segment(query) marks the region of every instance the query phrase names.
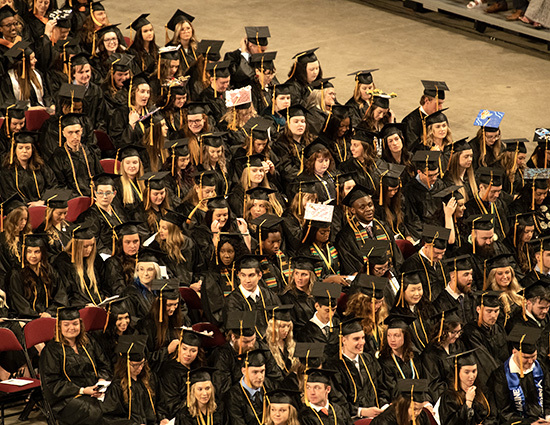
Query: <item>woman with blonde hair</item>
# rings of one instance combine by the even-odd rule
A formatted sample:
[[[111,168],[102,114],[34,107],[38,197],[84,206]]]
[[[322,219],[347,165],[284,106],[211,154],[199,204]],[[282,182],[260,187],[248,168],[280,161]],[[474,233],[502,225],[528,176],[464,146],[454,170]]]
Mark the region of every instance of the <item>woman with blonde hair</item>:
[[[521,140],[512,139],[503,141],[504,147],[496,165],[503,170],[503,191],[515,197],[519,194],[524,185],[523,175],[526,168],[527,150],[525,143]]]
[[[202,163],[203,154],[202,151],[202,136],[210,133],[210,126],[208,117],[202,104],[190,102],[184,105],[186,112],[186,122],[183,128],[184,136],[189,139],[188,145],[193,164],[197,166]]]
[[[283,216],[284,220],[282,224],[284,237],[287,244],[286,248],[288,253],[293,254],[301,248],[302,244],[302,236],[304,227],[306,223],[305,216],[305,209],[308,203],[318,203],[318,197],[316,187],[316,182],[307,182],[299,181],[296,185],[298,190],[289,206]]]
[[[473,164],[473,151],[471,146],[465,138],[451,144],[450,149],[451,153],[447,169],[443,177],[443,181],[449,186],[453,185],[462,186],[459,190],[462,194],[466,202],[478,193]]]
[[[506,327],[508,319],[514,315],[523,305],[523,297],[517,293],[522,289],[516,277],[515,269],[509,264],[514,264],[514,260],[512,254],[501,254],[486,261],[486,273],[487,277],[483,283],[483,290],[489,290],[501,292],[500,300],[503,307],[503,314],[499,314],[498,322],[501,326]]]
[[[299,425],[300,423],[295,405],[296,396],[299,395],[299,392],[286,389],[282,389],[278,390],[274,390],[268,393],[269,401],[267,416],[265,423],[267,425]]]
[[[198,40],[196,36],[194,27],[192,23],[195,17],[191,15],[179,9],[178,9],[167,24],[165,27],[173,32],[172,38],[165,44],[168,46],[180,46],[181,62],[185,67],[186,69],[190,68],[193,62],[197,60],[197,55],[196,50],[198,46]]]
[[[118,150],[115,158],[120,162],[120,166],[116,165],[115,171],[119,171],[121,177],[115,181],[117,196],[122,202],[122,205],[127,213],[127,215],[131,220],[135,220],[139,214],[143,214],[143,199],[145,188],[145,182],[140,179],[144,173],[144,169],[140,154],[143,150],[143,147],[131,145]]]
[[[355,76],[355,85],[352,97],[344,104],[352,107],[351,122],[352,127],[356,127],[363,118],[372,101],[372,93],[376,88],[372,74],[376,70],[372,69],[372,70],[359,71],[354,74],[348,74]]]
[[[337,103],[336,98],[336,92],[334,86],[330,81],[333,77],[328,78],[324,78],[311,85],[312,90],[307,99],[305,105],[309,112],[307,117],[309,130],[312,135],[316,136],[320,135],[325,127],[326,122],[331,113],[332,107]]]
[[[294,354],[296,343],[293,336],[293,324],[290,312],[294,307],[293,304],[268,307],[267,316],[269,317],[267,330],[265,335],[267,344],[277,364],[281,371],[284,377],[291,371],[293,366],[296,361]]]
[[[177,207],[177,211],[187,217],[187,222],[190,223],[199,224],[203,223],[207,210],[207,200],[216,196],[216,181],[214,173],[211,171],[202,171],[194,175],[194,184],[185,197],[179,207]]]
[[[100,280],[100,274],[102,259],[96,255],[96,241],[91,228],[79,226],[72,230],[72,238],[64,252],[60,253],[53,263],[54,267],[58,272],[61,278],[63,286],[66,288],[68,298],[73,304],[77,305],[96,306],[102,302],[104,298],[102,284]]]
[[[159,231],[159,222],[162,216],[172,207],[169,198],[168,193],[164,179],[168,176],[169,172],[160,172],[158,173],[148,172],[138,179],[145,182],[145,188],[143,192],[143,210],[137,221],[144,221],[147,225],[148,231],[153,234]]]
[[[230,145],[241,145],[246,136],[243,129],[249,120],[257,116],[257,114],[251,102],[248,102],[240,105],[229,107],[222,117],[221,122],[225,124],[231,140]]]
[[[204,134],[202,137],[202,162],[196,166],[199,171],[212,171],[215,173],[216,185],[216,193],[220,196],[227,196],[231,185],[230,176],[228,172],[228,165],[226,155],[226,149],[223,136],[227,133],[218,132],[214,133]]]
[[[21,267],[23,244],[23,236],[32,232],[28,210],[21,197],[17,193],[9,198],[0,205],[0,224],[2,233],[0,233],[0,283],[3,284],[9,272],[12,268]]]
[[[72,228],[75,226],[65,220],[68,212],[68,199],[72,197],[70,191],[62,190],[50,190],[44,194],[43,198],[46,206],[45,217],[44,221],[36,230],[36,232],[47,234],[47,240],[49,253],[54,256],[64,250],[69,243],[72,237]]]
[[[50,341],[42,351],[39,360],[39,369],[43,390],[44,397],[51,407],[56,418],[64,423],[69,423],[77,425],[100,425],[104,423],[101,403],[97,398],[103,394],[98,391],[98,386],[107,385],[105,381],[110,380],[110,373],[108,361],[98,345],[87,336],[78,308],[71,307],[58,309],[55,330],[55,341]]]

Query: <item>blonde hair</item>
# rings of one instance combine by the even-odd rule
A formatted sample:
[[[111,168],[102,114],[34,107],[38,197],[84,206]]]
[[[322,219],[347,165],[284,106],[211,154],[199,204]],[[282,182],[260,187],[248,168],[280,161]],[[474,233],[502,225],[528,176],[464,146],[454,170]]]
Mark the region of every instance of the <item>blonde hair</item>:
[[[243,170],[240,180],[240,182],[244,190],[244,197],[246,201],[246,205],[248,206],[248,202],[251,201],[250,197],[245,193],[250,189],[248,172],[249,174],[249,167],[246,166]],[[281,217],[284,212],[284,208],[280,203],[274,193],[268,194],[268,197],[270,206],[277,216]],[[270,188],[267,173],[264,173],[264,177],[262,181],[258,185],[259,187]],[[253,206],[253,203],[249,205]]]
[[[209,146],[203,143],[202,147],[203,155],[203,159],[202,163],[203,167],[207,170],[212,170],[210,162]],[[219,159],[217,163],[224,174],[227,174],[227,170],[225,152],[225,146],[222,146],[221,153]]]
[[[258,115],[253,105],[251,104],[249,108],[243,109],[237,109],[236,107],[232,107],[228,108],[226,113],[222,116],[221,121],[226,121],[228,130],[235,131],[243,127],[248,121],[250,119]]]
[[[434,136],[433,127],[434,123],[432,125],[428,126],[426,140],[426,146],[431,149],[434,145]],[[443,148],[453,143],[452,132],[447,122],[447,134],[443,140],[442,147]]]
[[[289,404],[289,416],[286,425],[300,425],[296,408],[291,404]],[[272,419],[271,420],[270,412],[267,412],[266,417],[265,425],[274,425],[274,423]],[[270,408],[269,406],[268,409]]]
[[[250,199],[245,193],[245,197],[247,197],[245,205],[245,209],[243,213],[244,218],[247,222],[251,220],[252,220],[251,211],[251,210],[255,203],[256,202],[262,203],[266,210],[266,213],[271,214],[273,214],[273,208],[271,202],[272,201],[267,201],[254,199]]]
[[[99,292],[97,278],[95,274],[94,262],[95,260],[97,250],[95,236],[90,239],[84,240],[72,238],[65,250],[70,256],[79,279],[79,284],[82,292],[87,293],[87,288],[84,276],[84,272],[88,277],[91,285],[91,289],[99,296]],[[84,260],[83,253],[84,243],[90,240],[93,242],[93,247],[89,256]],[[74,250],[74,258],[72,255]]]
[[[193,384],[190,388],[189,397],[189,402],[188,409],[191,416],[196,417],[199,415],[200,411],[198,404],[199,404],[196,398],[195,393],[195,386],[201,382],[198,382]],[[210,381],[212,393],[210,398],[206,406],[206,414],[207,416],[214,413],[217,408],[217,405],[215,401],[215,389],[213,383]]]
[[[496,279],[496,275],[497,269],[492,269],[489,273],[484,290],[490,289],[494,291],[501,292],[500,299],[502,302],[504,312],[507,320],[509,316],[513,304],[522,306],[523,297],[522,297],[516,293],[522,289],[517,279],[514,270],[511,266],[505,266],[510,270],[512,277],[511,282],[505,290],[498,286]]]
[[[183,233],[179,227],[174,224],[164,220],[167,224],[168,233],[166,240],[160,240],[158,234],[157,234],[156,238],[161,250],[167,253],[170,258],[178,263],[185,262],[186,260],[181,252],[181,247],[185,241],[185,237]]]
[[[135,199],[131,181],[128,175],[124,169],[124,161],[128,158],[124,158],[121,162],[121,175],[120,180],[122,187],[122,196],[123,204],[126,205],[134,203]],[[145,182],[139,179],[144,173],[143,164],[141,160],[138,155],[139,161],[139,170],[136,176],[136,183],[143,194],[145,187]]]
[[[278,343],[279,337],[279,325],[274,329],[274,320],[269,318],[266,334],[266,340],[270,350],[277,364],[281,369],[285,370],[285,361],[281,354]],[[290,323],[290,328],[288,333],[284,340],[284,347],[288,350],[288,355],[293,365],[299,360],[293,356],[296,345],[296,343],[293,338],[293,321],[288,322],[281,320],[277,320],[277,323],[281,322]],[[275,340],[272,338],[275,334]]]
[[[308,270],[310,277],[308,288],[306,293],[310,296],[314,285],[317,280],[317,277],[314,271]],[[289,278],[289,282],[287,286],[287,290],[284,292],[288,292],[290,290],[297,289],[294,278],[294,274],[296,269],[292,269],[292,271]]]
[[[302,193],[301,200],[297,193],[294,197],[290,205],[289,209],[291,214],[297,219],[302,227],[305,223],[304,215],[305,209],[300,203],[305,201],[314,203],[318,201],[318,197],[316,193],[315,194],[307,193]],[[300,207],[301,212],[299,215],[298,213]]]
[[[155,275],[156,273],[155,279],[161,279],[162,276],[161,273],[160,265],[155,262],[145,261],[141,262],[137,261],[139,262],[136,265],[134,274],[134,278],[138,278],[138,268],[142,265],[146,263],[154,264],[153,265],[153,266],[155,269]]]
[[[18,248],[18,236],[20,241],[22,241],[22,236],[32,232],[32,228],[30,223],[28,210],[26,206],[20,206],[11,211],[4,220],[4,237],[11,253],[21,260]],[[23,218],[23,213],[27,213],[27,222],[24,229],[18,234],[16,234],[16,229],[19,225],[19,221]]]

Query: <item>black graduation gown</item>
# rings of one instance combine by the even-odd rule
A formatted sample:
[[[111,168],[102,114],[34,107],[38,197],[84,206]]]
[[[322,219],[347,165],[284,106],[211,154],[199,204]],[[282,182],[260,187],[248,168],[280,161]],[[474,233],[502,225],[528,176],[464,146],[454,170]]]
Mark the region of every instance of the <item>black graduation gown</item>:
[[[181,408],[186,405],[187,389],[186,383],[189,369],[174,359],[167,359],[160,368],[158,374],[158,380],[161,385],[158,386],[157,397],[157,407],[159,420],[166,419],[173,419]]]
[[[372,420],[371,423],[374,425],[399,425],[396,416],[395,405],[391,405],[383,412]],[[424,409],[416,419],[416,425],[430,425],[431,423],[427,412]]]
[[[132,128],[129,123],[129,116],[130,110],[126,103],[121,105],[112,112],[108,125],[108,132],[115,148],[119,149],[129,145],[143,146],[143,137],[147,128],[143,123],[139,122]],[[143,162],[147,154],[143,153],[141,156]],[[127,97],[127,91],[123,91],[120,95],[126,94]],[[144,168],[147,169],[146,165],[149,165],[144,162]],[[145,109],[144,115],[148,112]]]
[[[292,256],[296,254],[297,250],[300,249],[303,235],[303,231],[302,226],[297,218],[288,210],[284,212],[283,217],[282,228],[284,236],[285,245],[285,249],[288,254]]]
[[[53,258],[65,249],[65,248],[69,243],[72,238],[72,230],[75,226],[66,222],[59,230],[53,226],[48,232],[45,232],[45,221],[36,229],[36,233],[48,233],[47,243],[48,241],[48,251],[50,255],[50,258]]]
[[[170,278],[180,278],[180,286],[189,286],[193,283],[199,280],[200,272],[203,268],[202,262],[202,258],[195,243],[191,237],[185,237],[184,242],[179,250],[185,259],[179,262],[169,257],[167,253],[161,249],[160,245],[156,239],[149,245],[149,248],[163,252],[163,255],[159,255],[159,265],[166,266]]]
[[[222,300],[234,290],[236,284],[238,287],[237,271],[233,262],[232,267],[218,266],[214,269],[205,273],[204,279],[201,288],[201,301],[204,311],[207,320],[219,327],[223,325],[223,304]],[[211,267],[214,268],[213,264]]]
[[[56,177],[60,187],[72,190],[76,196],[91,196],[91,190],[90,186],[91,182],[90,173],[92,177],[104,171],[100,163],[99,157],[85,145],[81,145],[79,150],[75,152],[65,146],[56,148],[51,158],[51,168]]]
[[[401,271],[403,272],[417,270],[423,287],[424,296],[428,301],[433,302],[442,292],[446,286],[445,270],[441,261],[437,261],[434,265],[431,265],[429,260],[425,257],[419,251],[414,254],[404,261]]]
[[[136,66],[141,72],[144,72],[148,75],[156,69],[157,58],[152,55],[148,52],[142,49],[138,51],[135,47],[131,46],[127,49],[129,54],[134,56],[134,62]]]
[[[412,237],[416,240],[422,237],[423,224],[430,224],[440,226],[440,221],[436,214],[441,210],[441,202],[437,199],[433,198],[432,194],[436,193],[444,188],[444,183],[439,179],[434,183],[433,187],[429,190],[414,177],[407,183],[403,189],[405,203],[404,210]]]
[[[525,318],[528,320],[524,320],[523,316],[523,312],[521,308],[516,308],[512,310],[512,311],[506,323],[505,329],[508,334],[516,325],[526,326],[541,330],[547,326],[548,322],[548,316],[543,320],[538,322],[526,313]]]
[[[464,326],[462,339],[468,350],[478,348],[474,353],[476,357],[478,366],[478,379],[482,386],[487,385],[490,374],[508,358],[508,346],[506,333],[499,324],[495,324],[492,328],[488,328],[483,325],[479,327],[476,322],[470,322]]]
[[[259,114],[267,108],[271,108],[272,104],[273,88],[269,86],[263,89],[261,87],[256,78],[251,83],[251,87],[252,103],[257,113]]]
[[[419,107],[414,110],[407,115],[403,118],[402,123],[406,123],[405,135],[405,139],[407,142],[407,147],[410,152],[412,147],[417,145],[421,142],[423,135],[423,127],[422,122],[427,116]]]
[[[39,102],[37,93],[33,85],[31,85],[31,91],[28,99],[21,99],[30,102],[30,107],[38,106],[47,107],[51,105],[52,103],[48,88],[47,82],[42,73],[37,68],[33,71],[42,78],[42,102]],[[14,104],[18,100],[15,95],[12,82],[8,75],[5,75],[0,81],[0,97],[6,104]]]
[[[525,411],[523,414],[518,411],[511,397],[510,390],[508,384],[504,365],[499,366],[491,375],[488,385],[489,389],[491,409],[496,412],[498,423],[503,423],[510,424],[514,422],[520,421],[524,418],[530,421],[536,421],[540,418],[545,418],[545,416],[550,414],[550,373],[543,364],[540,364],[543,372],[542,393],[543,402],[541,407],[538,403],[538,391],[533,378],[533,372],[526,374],[523,379],[518,376],[521,388],[523,389],[525,400]]]
[[[301,142],[299,143],[293,140],[289,140],[282,132],[278,139],[277,138],[271,146],[272,151],[276,156],[277,162],[274,162],[276,168],[281,178],[281,184],[284,192],[290,200],[298,189],[296,185],[300,171],[301,164],[300,157],[303,156],[303,152],[305,145]]]
[[[380,388],[381,396],[386,400],[394,400],[400,394],[397,390],[397,382],[404,379],[423,379],[427,377],[423,369],[421,359],[416,356],[415,355],[411,361],[404,362],[399,356],[392,356],[391,353],[389,357],[379,357],[378,359],[382,372],[383,379],[382,379]],[[426,401],[432,401],[431,393]],[[411,365],[411,362],[414,363],[414,371]],[[399,366],[399,368],[397,367],[396,362]]]
[[[131,394],[131,413],[129,410],[129,402],[124,401],[124,392],[119,379],[114,379],[106,390],[104,402],[101,405],[106,421],[113,420],[128,419],[128,414],[130,413],[130,420],[136,424],[140,424],[153,425],[157,423],[154,407],[154,401],[153,394],[149,393],[142,381],[132,381],[130,392]]]
[[[5,290],[10,270],[17,268],[21,269],[20,255],[21,257],[22,245],[20,240],[17,244],[17,250],[18,254],[16,255],[11,251],[6,241],[6,237],[4,231],[0,235],[0,289]]]
[[[431,343],[427,346],[421,355],[421,362],[427,378],[429,379],[430,390],[434,400],[438,400],[443,393],[453,381],[454,377],[454,366],[453,361],[448,359],[448,356],[459,353],[464,352],[464,345],[460,340],[453,344],[449,348],[449,354],[441,346]]]
[[[307,126],[308,130],[313,136],[317,136],[323,131],[328,115],[327,113],[316,107],[314,107],[308,110],[307,119]]]
[[[115,324],[112,319],[113,315],[109,316],[109,322],[105,331],[102,329],[96,330],[88,333],[89,336],[94,339],[109,362],[111,368],[115,368],[114,367],[120,357],[120,356],[116,351],[116,347],[118,343],[119,336],[116,332]],[[137,331],[130,325],[122,335],[136,335]]]
[[[323,278],[330,275],[340,274],[340,265],[338,252],[330,241],[323,246],[316,246],[312,245],[308,246],[303,245],[297,254],[302,255],[306,255],[316,257],[321,262],[319,266],[315,268],[315,273],[318,278]]]
[[[309,320],[303,327],[300,335],[294,333],[296,341],[300,342],[321,343],[325,344],[323,364],[328,360],[337,358],[339,351],[339,329],[340,321],[337,317],[333,317],[332,322],[332,326],[328,325],[328,335],[325,335],[324,331],[316,324]]]
[[[264,388],[260,388],[261,399],[255,401],[245,387],[239,382],[232,387],[228,392],[227,405],[227,411],[231,425],[262,425],[263,409],[263,399],[267,396]],[[267,401],[265,404],[267,410]]]
[[[136,327],[142,335],[147,335],[147,340],[146,344],[148,361],[151,368],[154,372],[158,371],[164,362],[168,360],[169,353],[168,352],[168,346],[172,340],[179,339],[180,330],[167,327],[163,345],[157,349],[157,334],[156,321],[159,318],[153,318],[151,313],[139,320]],[[166,316],[163,320],[169,320]]]
[[[414,315],[418,318],[409,326],[409,330],[416,353],[421,353],[429,343],[434,325],[433,321],[430,319],[434,313],[433,308],[430,303],[425,303],[420,307],[424,310],[420,311],[419,308],[420,304],[414,307]],[[407,306],[403,307],[399,304],[393,308],[392,311],[393,312],[405,315],[411,315],[411,309]]]
[[[355,101],[353,97],[352,97],[344,104],[351,107],[350,111],[351,121],[351,127],[354,128],[361,122],[367,111],[369,107],[368,103],[365,102],[363,105],[361,105]]]
[[[26,203],[40,200],[46,190],[55,188],[57,184],[55,176],[48,165],[44,165],[40,170],[33,171],[28,168],[18,166],[11,168],[3,168],[0,172],[0,194],[4,200],[15,193],[19,193],[23,198]]]
[[[464,295],[462,303],[451,296],[450,293],[445,290],[440,293],[433,303],[434,309],[437,311],[442,311],[452,309],[450,308],[458,307],[457,315],[459,316],[460,322],[464,324],[472,321],[476,319],[475,306],[475,302],[472,296],[468,294]]]
[[[290,92],[292,104],[300,104],[305,105],[307,98],[311,92],[311,91],[307,85],[304,85],[295,79],[289,80],[284,83],[289,85],[288,90]]]
[[[139,279],[137,277],[131,285],[126,287],[122,292],[121,297],[128,297],[127,303],[129,304],[129,311],[132,318],[136,320],[144,318],[149,312],[152,304],[156,296],[144,286],[139,283]]]
[[[121,261],[133,262],[134,268],[136,263],[135,258],[129,258],[126,254],[122,254],[122,259],[118,256],[112,256],[107,259],[104,264],[104,286],[109,294],[116,295],[121,295],[127,287],[133,285],[134,279],[134,275],[132,274],[128,276],[124,274],[123,266]]]
[[[98,292],[92,290],[89,278],[85,271],[84,278],[86,286],[83,291],[80,284],[80,280],[75,267],[72,263],[70,257],[66,252],[62,252],[57,256],[52,265],[58,272],[61,279],[61,284],[66,292],[71,305],[88,304],[98,304],[102,302],[104,298],[101,288],[102,281],[101,277],[102,261],[100,257],[96,257],[94,264],[94,269],[97,282]]]
[[[250,85],[255,75],[255,70],[251,66],[248,60],[243,55],[241,49],[237,49],[237,50],[226,52],[224,56],[224,61],[230,61],[229,69],[231,77],[231,86],[234,88],[238,88]]]
[[[217,92],[215,96],[214,89],[210,86],[201,92],[199,96],[199,100],[208,104],[211,114],[215,121],[216,125],[221,122],[223,115],[227,112],[227,108],[225,104],[225,97],[224,93]]]
[[[302,425],[335,425],[339,424],[344,425],[351,425],[353,422],[347,410],[338,404],[329,403],[328,411],[328,415],[321,411],[317,412],[311,407],[303,406],[299,412],[298,416]]]
[[[382,375],[379,363],[370,353],[359,354],[360,358],[358,357],[360,372],[352,361],[343,355],[341,360],[330,362],[326,367],[327,369],[336,370],[337,374],[333,377],[332,382],[337,392],[343,395],[345,404],[341,404],[341,406],[347,404],[349,415],[352,417],[357,416],[358,409],[362,407],[366,408],[371,407],[381,407],[388,401],[381,397],[379,390],[379,386]]]
[[[99,254],[112,254],[113,240],[113,228],[129,220],[126,217],[124,210],[116,208],[113,204],[111,214],[100,208],[96,202],[95,204],[79,215],[77,222],[79,224],[85,224],[91,227],[91,230],[96,238],[96,249]]]
[[[83,100],[83,112],[91,119],[93,128],[95,129],[106,130],[107,126],[105,121],[106,119],[106,106],[102,91],[99,86],[92,82],[90,82],[86,88]]]
[[[442,425],[475,425],[479,424],[490,425],[495,423],[494,412],[491,412],[490,406],[487,397],[483,396],[480,402],[477,398],[473,401],[471,409],[466,405],[464,393],[461,390],[461,396],[462,400],[458,400],[458,395],[453,389],[449,389],[442,393],[439,409],[439,417]],[[481,390],[479,387],[476,391],[476,396]]]
[[[266,308],[270,306],[280,305],[279,297],[272,292],[259,286],[260,296],[254,301],[250,298],[245,298],[239,286],[230,294],[225,299],[224,313],[223,316],[226,319],[229,311],[257,311],[256,324],[256,329],[262,339],[263,338],[267,329],[267,317]]]
[[[344,173],[356,173],[357,183],[369,189],[373,192],[375,192],[379,185],[379,180],[375,165],[368,167],[362,164],[356,159],[350,156],[346,161],[340,164],[339,169]]]
[[[58,307],[67,306],[69,301],[63,287],[60,285],[59,276],[55,270],[51,268],[51,281],[52,287],[48,290],[42,279],[33,272],[30,268],[24,269],[18,268],[14,268],[11,273],[9,279],[9,305],[13,312],[15,317],[20,318],[38,318],[41,313],[48,313],[52,316],[56,315]],[[30,280],[26,280],[27,273],[31,274],[36,283],[35,289],[32,293],[30,298],[27,298],[25,292],[25,286],[30,285]]]
[[[57,418],[64,423],[76,424],[103,424],[100,401],[89,396],[79,396],[79,388],[94,385],[100,377],[109,381],[110,373],[107,361],[98,346],[92,340],[84,347],[78,345],[78,353],[68,346],[63,347],[61,343],[51,340],[46,346],[40,355],[39,368],[44,397],[48,402]]]
[[[204,417],[204,423],[207,423],[211,425],[224,425],[228,423],[228,418],[227,418],[224,406],[222,402],[218,400],[216,400],[217,407],[210,418]],[[200,419],[191,415],[186,405],[178,413],[176,417],[176,425],[201,425]]]
[[[295,307],[290,312],[293,324],[294,325],[293,334],[296,335],[302,334],[302,330],[315,313],[315,302],[312,296],[309,295],[302,291],[295,289],[290,289],[280,296],[282,304],[291,304]]]
[[[494,229],[500,240],[503,240],[506,236],[509,230],[508,211],[506,207],[500,198],[492,204],[487,201],[483,201],[478,197],[474,197],[465,204],[466,208],[463,216],[467,218],[473,215],[488,214],[493,214]]]

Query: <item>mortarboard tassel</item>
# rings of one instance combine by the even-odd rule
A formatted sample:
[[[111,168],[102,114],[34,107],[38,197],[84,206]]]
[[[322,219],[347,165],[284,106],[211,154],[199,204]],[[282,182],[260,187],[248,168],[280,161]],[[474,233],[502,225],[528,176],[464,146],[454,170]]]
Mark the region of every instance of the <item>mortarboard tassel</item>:
[[[302,240],[302,244],[305,243],[306,240],[309,234],[311,229],[312,222],[310,219],[309,222],[306,233],[303,239]]]
[[[186,381],[187,395],[187,406],[191,406],[190,393],[190,372],[188,369]]]
[[[339,360],[341,360],[343,359],[343,355],[342,350],[343,352],[343,345],[342,338],[343,340],[342,329],[342,323],[340,322],[339,328],[340,326],[339,339]],[[330,300],[330,298],[328,299]],[[330,301],[328,302],[330,303]]]
[[[411,388],[411,392],[410,407],[412,422],[413,425],[416,425],[416,418],[414,412],[414,400],[413,396],[414,390],[414,385],[412,385]]]
[[[438,342],[441,342],[441,338],[443,331],[445,317],[445,313],[443,310],[442,315],[442,317],[440,322],[440,326],[438,334]]]
[[[526,314],[526,298],[524,295],[522,298],[522,317],[525,322],[529,321],[528,320]]]
[[[519,353],[519,358],[520,374],[520,378],[524,378],[523,358],[522,346],[523,342],[523,341],[526,335],[523,335],[521,338],[519,348],[520,346]]]
[[[454,388],[458,393],[458,356],[455,356],[454,365],[455,372],[454,381]]]
[[[105,322],[105,324],[103,328],[103,333],[105,333],[109,322],[109,318],[111,310],[111,303],[108,304],[107,312],[107,316]]]
[[[243,354],[242,353],[242,345],[243,327],[243,320],[240,320],[240,327],[239,344],[239,355]]]
[[[132,383],[130,367],[130,352],[134,344],[135,343],[131,343],[129,348],[126,354],[127,356],[127,363],[128,383],[128,398],[129,408],[128,419],[131,419],[132,401],[131,385]]]
[[[480,310],[477,323],[478,327],[482,327],[481,326],[483,322],[483,317],[484,309],[483,296],[486,294],[482,293],[481,298],[480,306]]]

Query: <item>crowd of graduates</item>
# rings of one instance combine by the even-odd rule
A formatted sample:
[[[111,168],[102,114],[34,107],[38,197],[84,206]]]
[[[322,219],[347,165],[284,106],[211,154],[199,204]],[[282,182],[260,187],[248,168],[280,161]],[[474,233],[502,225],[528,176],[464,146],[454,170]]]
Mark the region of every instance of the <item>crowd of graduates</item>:
[[[356,85],[347,102],[339,104],[332,78],[322,75],[322,51],[311,49],[295,54],[287,74],[277,73],[268,26],[245,27],[240,47],[222,55],[223,40],[200,39],[193,26],[195,17],[178,9],[166,25],[166,46],[161,47],[147,13],[130,23],[133,39],[125,39],[100,2],[73,0],[59,6],[52,0],[10,0],[0,8],[0,108],[4,117],[0,130],[0,323],[23,341],[23,328],[30,319],[55,318],[55,339],[30,349],[31,366],[39,371],[44,399],[58,424],[334,425],[371,420],[373,425],[456,425],[546,423],[550,416],[550,376],[548,312],[550,308],[549,155],[550,130],[536,129],[534,153],[528,158],[527,139],[505,139],[500,129],[503,112],[482,110],[475,120],[478,130],[473,138],[455,139],[443,106],[451,93],[445,81],[424,80],[418,106],[399,123],[389,104],[396,95],[375,85],[377,68],[351,72]],[[29,376],[27,361],[17,353],[0,354],[0,379]],[[86,331],[80,309],[104,308],[107,318],[102,329]],[[49,113],[38,131],[27,131],[27,118],[40,109]],[[31,214],[45,213],[42,222],[31,227]],[[80,212],[74,221],[66,217],[77,204]]]

